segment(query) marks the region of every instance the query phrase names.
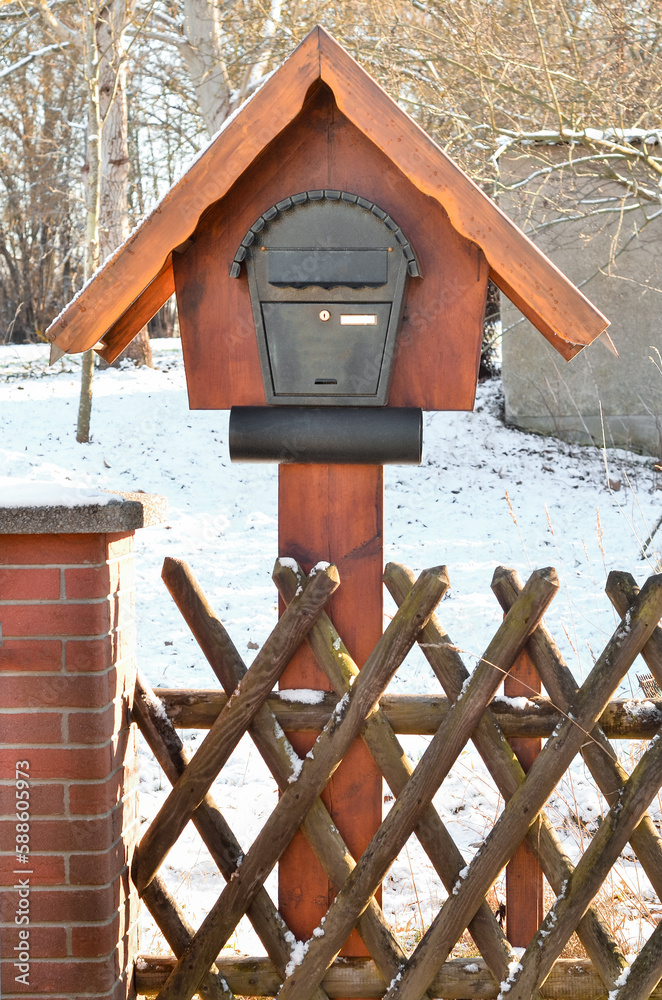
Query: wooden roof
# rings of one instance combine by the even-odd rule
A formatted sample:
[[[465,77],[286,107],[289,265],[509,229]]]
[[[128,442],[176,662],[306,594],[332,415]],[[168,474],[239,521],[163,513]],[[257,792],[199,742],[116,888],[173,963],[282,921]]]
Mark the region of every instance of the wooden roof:
[[[186,243],[209,206],[224,196],[235,181],[267,146],[299,114],[310,87],[321,81],[331,89],[339,110],[408,177],[419,190],[440,202],[457,231],[480,247],[488,262],[492,280],[566,359],[570,359],[608,327],[609,321],[572,284],[322,27],[316,26],[278,70],[227,123],[176,184],[52,324],[47,332],[53,361],[66,352],[80,352],[94,347],[110,361],[124,348],[174,291],[172,252]]]

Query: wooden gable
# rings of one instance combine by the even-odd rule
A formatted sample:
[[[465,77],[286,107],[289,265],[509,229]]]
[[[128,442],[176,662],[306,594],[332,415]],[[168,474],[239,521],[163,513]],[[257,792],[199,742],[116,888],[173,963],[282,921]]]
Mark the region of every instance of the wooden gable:
[[[316,187],[344,189],[374,201],[394,218],[410,238],[420,259],[424,280],[410,280],[396,359],[390,404],[437,409],[471,408],[476,378],[484,301],[488,274],[564,357],[570,358],[602,332],[609,322],[321,27],[315,28],[282,66],[224,128],[166,196],[48,330],[54,356],[95,347],[108,360],[114,359],[176,288],[191,406],[208,408],[265,402],[246,280],[230,278],[229,269],[239,242],[259,215],[282,198]]]
[[[459,235],[438,202],[421,193],[394,164],[339,111],[327,86],[317,84],[296,119],[277,137],[206,216],[197,229],[192,244],[183,252],[172,255],[191,408],[228,408],[233,405],[264,405],[265,399],[245,268],[239,279],[230,277],[230,265],[242,238],[261,213],[288,196],[310,189],[337,189],[361,195],[386,210],[412,240],[424,278],[409,280],[390,396],[390,406],[417,406],[427,409],[466,409],[473,405],[479,358],[488,270],[484,254],[475,244]]]

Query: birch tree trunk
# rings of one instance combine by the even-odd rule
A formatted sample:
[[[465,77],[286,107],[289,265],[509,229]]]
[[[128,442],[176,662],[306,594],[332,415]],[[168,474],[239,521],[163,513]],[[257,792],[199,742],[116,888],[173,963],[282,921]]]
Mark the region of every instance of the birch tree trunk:
[[[230,111],[230,81],[224,58],[222,33],[219,9],[209,0],[184,0],[184,35],[186,42],[180,46],[180,51],[186,64],[199,109],[207,131],[210,136],[217,132]]]
[[[82,56],[88,92],[87,111],[87,142],[86,161],[83,168],[86,196],[86,244],[84,277],[86,282],[96,270],[99,260],[99,209],[100,187],[100,137],[102,128],[96,70],[99,61],[96,32],[92,18],[88,17],[85,22],[85,27]],[[82,356],[81,381],[76,437],[79,443],[89,443],[95,353],[90,349]]]
[[[130,8],[121,0],[111,0],[86,17],[85,75],[89,93],[87,179],[87,233],[86,278],[119,246],[128,233],[127,188],[129,161],[127,134],[126,69],[123,47],[123,37],[129,21]],[[89,443],[94,363],[94,352],[90,350],[83,355],[77,434],[79,443]],[[152,365],[151,347],[145,327],[136,339],[117,360],[127,357],[141,365]]]

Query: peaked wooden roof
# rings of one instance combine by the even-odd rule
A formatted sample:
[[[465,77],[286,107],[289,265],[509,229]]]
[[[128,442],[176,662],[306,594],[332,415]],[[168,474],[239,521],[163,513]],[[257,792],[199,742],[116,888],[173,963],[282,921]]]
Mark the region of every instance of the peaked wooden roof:
[[[263,150],[300,112],[309,88],[320,80],[330,88],[341,112],[359,129],[424,193],[441,203],[456,230],[481,248],[488,262],[492,280],[566,359],[570,359],[607,327],[610,323],[573,285],[322,27],[315,27],[293,53],[222,129],[176,184],[52,324],[46,334],[52,342],[51,361],[68,352],[81,352],[98,344],[97,351],[110,360],[123,349],[175,290],[171,254],[189,239],[208,206],[223,197],[235,181]]]

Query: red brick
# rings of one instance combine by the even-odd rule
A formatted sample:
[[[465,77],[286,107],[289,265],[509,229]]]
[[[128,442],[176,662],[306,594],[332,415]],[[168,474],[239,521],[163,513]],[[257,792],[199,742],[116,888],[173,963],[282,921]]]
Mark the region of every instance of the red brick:
[[[56,783],[35,784],[31,782],[29,790],[30,817],[64,815],[64,785]],[[0,785],[0,815],[12,817],[16,810],[17,793],[13,783]]]
[[[90,960],[70,960],[48,961],[44,960],[31,963],[30,985],[33,992],[37,994],[36,1000],[45,1000],[44,994],[53,994],[58,997],[64,995],[65,999],[72,1000],[78,993],[90,1000],[90,996],[96,997],[100,994],[112,993],[122,971],[114,955],[112,959]]]
[[[99,815],[107,813],[110,809],[119,806],[127,792],[133,792],[132,782],[127,789],[127,777],[124,768],[120,768],[105,781],[73,783],[69,785],[69,814],[74,815]]]
[[[9,600],[56,600],[60,598],[60,570],[56,568],[33,568],[29,569],[21,568],[0,569],[0,601]]]
[[[64,573],[65,579],[65,591],[67,599],[89,599],[106,597],[112,592],[109,566],[105,564],[97,567],[71,568],[65,569]]]
[[[30,898],[30,924],[60,924],[66,927],[74,922],[81,923],[87,921],[104,921],[109,919],[115,911],[118,904],[119,885],[89,888],[69,888],[61,887],[45,888],[39,887],[32,876]],[[16,890],[6,889],[0,901],[0,911],[3,921],[13,922],[18,898]]]
[[[105,537],[107,548],[107,559],[116,559],[134,552],[134,532],[127,532],[125,533],[108,533]]]
[[[4,637],[0,649],[0,671],[62,671],[63,653],[63,640],[8,639]]]
[[[29,752],[31,773],[45,780],[51,778],[58,780],[88,780],[97,778],[104,779],[122,763],[126,750],[128,734],[122,733],[117,745],[111,744],[105,747],[34,749]],[[13,773],[16,760],[16,750],[0,747],[0,773]]]
[[[22,745],[30,747],[35,745],[61,743],[63,739],[62,732],[62,713],[28,712],[19,712],[15,710],[11,712],[0,712],[0,736],[4,744]]]
[[[116,843],[107,851],[101,852],[89,852],[78,854],[72,854],[69,859],[69,883],[73,886],[81,886],[108,885],[127,869],[128,862],[126,847],[122,839],[118,839]]]
[[[67,672],[76,673],[105,670],[114,663],[135,655],[136,643],[136,631],[135,622],[131,621],[127,623],[110,635],[97,639],[68,639],[65,645],[65,668]]]
[[[113,734],[116,714],[120,716],[118,729],[127,724],[127,709],[122,714],[122,707],[112,704],[104,709],[95,711],[69,712],[68,717],[68,726],[69,742],[73,744],[79,744],[83,743],[93,745],[104,744]]]
[[[127,591],[134,589],[136,580],[135,565],[135,560],[132,555],[123,557],[119,559],[114,559],[109,562],[110,592]]]
[[[130,590],[111,595],[110,600],[110,613],[111,629],[120,628],[124,625],[129,623],[135,619],[135,592]]]
[[[104,563],[107,557],[107,546],[105,534],[89,533],[91,534],[49,534],[3,535],[0,544],[0,565],[39,565],[95,563]]]
[[[94,1000],[133,1000],[136,996],[133,984],[134,979],[133,970],[133,956],[129,965],[130,970],[129,981],[127,984],[127,973],[123,972],[121,979],[117,982],[114,989],[109,992],[99,993],[94,993]],[[71,995],[70,1000],[91,1000],[89,993]],[[52,1000],[49,996],[46,1000]],[[45,998],[39,998],[39,1000],[45,1000]],[[137,948],[134,953],[137,955]]]
[[[116,913],[108,923],[83,926],[73,926],[72,931],[72,944],[71,949],[73,957],[92,958],[107,956],[113,952],[117,946],[120,936],[120,915]]]
[[[114,663],[113,638],[109,635],[99,639],[68,639],[65,644],[65,669],[69,672],[88,672],[105,670]]]
[[[4,635],[8,637],[31,636],[54,636],[59,635],[82,636],[90,635],[101,636],[110,630],[110,606],[107,599],[90,603],[60,603],[0,605],[0,618]]]
[[[54,996],[50,991],[47,995],[41,993],[37,996],[36,994],[28,992],[21,992],[19,993],[12,993],[10,998],[9,994],[5,994],[6,1000],[10,1000],[15,997],[21,1000],[72,1000],[72,998],[58,996]],[[31,980],[34,986],[34,981],[32,975],[32,969],[31,971]],[[93,1000],[99,1000],[96,996]],[[20,989],[18,985],[15,988]],[[83,1000],[82,996],[79,1000]],[[88,996],[85,1000],[89,1000]]]
[[[16,871],[24,869],[31,873],[32,885],[47,886],[61,886],[66,883],[66,869],[65,860],[62,855],[32,854],[29,859],[30,863],[26,865],[16,864],[14,855],[4,855],[0,857],[0,884],[6,886],[12,886],[17,879]]]
[[[93,1000],[135,1000],[136,995],[133,986],[134,975],[133,974],[133,958],[130,964],[130,980],[127,985],[127,974],[125,970],[112,991],[101,993],[95,992]],[[70,995],[68,1000],[92,1000],[89,993],[75,993]],[[51,1000],[50,995],[48,998],[40,997],[39,1000]],[[78,989],[84,989],[80,983]]]
[[[50,675],[0,676],[0,704],[6,708],[51,708],[55,707],[86,708],[98,707],[105,708],[114,697],[117,680],[116,670],[111,670],[107,673],[97,675],[72,677],[64,675]]]
[[[59,818],[50,818],[36,819],[30,823],[30,847],[33,852],[97,851],[112,846],[121,835],[124,821],[130,818],[124,815],[125,810],[133,812],[134,806],[130,800],[126,806],[122,806],[109,815],[102,817],[90,817],[78,819]],[[3,843],[14,843],[15,823],[9,820],[0,820],[0,828]]]
[[[68,954],[67,937],[66,929],[62,927],[36,926],[30,924],[29,929],[30,935],[29,940],[31,960],[42,958],[66,958]],[[7,960],[15,961],[14,947],[21,942],[18,935],[19,927],[4,928],[1,940],[2,946],[2,956]],[[7,987],[7,983],[3,981],[3,986]]]

